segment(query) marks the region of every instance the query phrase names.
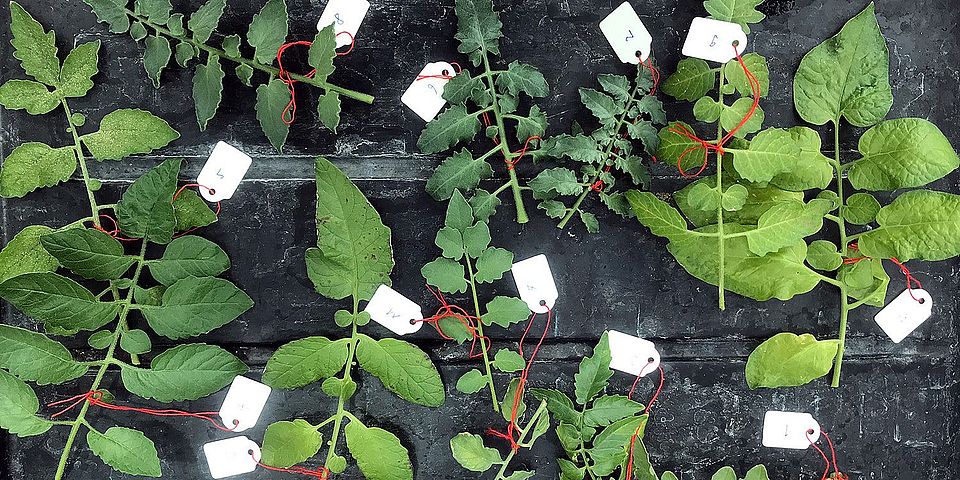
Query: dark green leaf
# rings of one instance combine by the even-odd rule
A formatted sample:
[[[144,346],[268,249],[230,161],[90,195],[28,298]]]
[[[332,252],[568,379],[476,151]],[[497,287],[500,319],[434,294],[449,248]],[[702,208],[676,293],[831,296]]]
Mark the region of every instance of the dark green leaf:
[[[584,405],[607,386],[608,382],[613,373],[609,366],[611,359],[610,349],[606,333],[604,333],[594,350],[593,355],[585,358],[581,361],[578,372],[574,377],[575,383],[575,398],[578,404]]]
[[[160,88],[160,77],[163,70],[169,63],[172,53],[172,51],[169,40],[165,37],[157,35],[147,37],[143,60],[144,69],[156,88]]]
[[[221,17],[225,8],[226,0],[209,0],[196,11],[190,17],[187,26],[190,31],[193,32],[193,38],[196,42],[203,43],[207,42],[218,25]]]
[[[285,0],[268,0],[260,12],[252,18],[247,35],[247,41],[255,50],[254,59],[259,63],[269,65],[275,60],[278,51],[284,42],[288,33],[287,8]]]
[[[152,329],[157,333],[172,339],[178,339],[205,334],[234,320],[253,306],[253,302],[250,297],[232,283],[224,279],[188,277],[175,282],[164,292],[161,306],[141,305],[141,310]]]
[[[185,344],[170,349],[160,354],[152,360],[150,368],[142,368],[124,365],[120,370],[124,386],[130,392],[142,397],[164,402],[195,400],[216,392],[231,384],[235,377],[248,371],[247,366],[231,353],[219,347],[205,344]]]
[[[149,261],[148,265],[153,278],[164,285],[172,285],[178,281],[190,277],[214,277],[226,271],[230,266],[230,261],[225,252],[216,244],[203,238],[191,235],[181,237],[174,240],[168,245],[160,259]]]
[[[74,228],[41,236],[41,245],[65,267],[84,278],[98,280],[112,280],[117,279],[124,275],[136,261],[136,257],[124,255],[124,250],[119,241],[103,232],[93,229]]]
[[[52,326],[70,330],[96,330],[115,319],[120,310],[120,305],[112,302],[99,302],[90,291],[71,279],[52,273],[29,273],[8,279],[0,285],[0,296],[31,317]]]
[[[291,99],[291,94],[287,85],[279,79],[275,78],[257,88],[256,112],[262,130],[270,142],[277,151],[282,153],[289,131],[290,127],[284,120],[290,113],[286,109]]]
[[[205,130],[210,120],[215,116],[220,104],[222,95],[224,73],[217,55],[208,55],[207,63],[197,65],[193,81],[193,95],[198,123],[201,131]]]
[[[40,385],[59,384],[78,378],[87,372],[89,367],[76,361],[66,347],[42,334],[12,326],[0,324],[0,366],[21,379],[36,382]]]
[[[177,186],[177,179],[182,161],[181,159],[169,159],[138,179],[125,191],[116,207],[119,225],[124,235],[136,238],[141,238],[160,244],[166,244],[172,240],[176,224],[172,202]]]

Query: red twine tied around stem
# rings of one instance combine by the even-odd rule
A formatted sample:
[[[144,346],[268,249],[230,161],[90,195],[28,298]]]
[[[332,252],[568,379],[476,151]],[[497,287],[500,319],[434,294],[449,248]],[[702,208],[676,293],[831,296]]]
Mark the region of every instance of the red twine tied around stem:
[[[825,462],[825,469],[820,480],[826,480],[829,478],[836,480],[849,480],[848,476],[840,471],[838,466],[836,450],[834,444],[826,431],[821,431],[821,435],[825,438],[828,444],[831,455],[834,473],[830,475],[831,461],[827,456],[823,449],[818,446],[812,439],[813,430],[809,430],[804,434],[810,444],[819,454]]]
[[[504,162],[507,166],[508,171],[510,170],[514,170],[517,165],[527,153],[530,142],[535,140],[542,141],[541,136],[532,136],[527,138],[522,149],[511,153],[513,160],[505,158]],[[482,118],[485,127],[490,127],[492,124],[487,111],[482,114]],[[499,145],[500,141],[499,137],[493,137],[492,140],[495,145]]]
[[[288,468],[273,467],[265,464],[255,458],[254,452],[251,450],[247,452],[251,456],[258,466],[268,470],[277,472],[298,474],[316,478],[322,480],[328,480],[331,471],[325,467],[318,467],[314,470],[296,466]]]
[[[153,416],[162,417],[187,417],[200,419],[210,423],[219,430],[232,433],[238,423],[231,428],[227,427],[219,422],[213,417],[219,416],[219,412],[191,412],[169,409],[160,410],[143,408],[129,407],[114,405],[103,401],[104,392],[99,390],[94,390],[67,399],[54,402],[47,404],[47,406],[56,406],[68,403],[71,404],[51,416],[51,418],[55,418],[66,413],[81,404],[87,402],[91,405],[110,410],[141,413]]]
[[[110,231],[102,226],[94,223],[93,228],[106,234],[119,241],[128,242],[139,241],[139,238],[127,238],[120,236],[121,232],[117,221],[109,215],[103,214],[98,214],[99,218],[102,220],[109,220],[113,227]]]
[[[469,314],[466,310],[459,306],[448,303],[442,294],[437,290],[433,290],[428,284],[426,287],[442,305],[433,316],[419,320],[412,320],[411,323],[427,323],[434,327],[444,340],[455,340],[442,330],[439,322],[447,318],[453,318],[457,320],[465,327],[472,338],[471,348],[469,354],[469,359],[479,358],[486,350],[490,342],[489,338],[484,336],[480,336],[478,328],[476,326],[480,320],[478,317]],[[475,353],[476,347],[478,339],[481,345],[481,349],[479,353]]]
[[[296,91],[294,85],[298,82],[291,75],[289,71],[284,67],[282,58],[287,49],[296,46],[304,46],[308,47],[312,46],[312,41],[296,41],[283,44],[278,50],[276,57],[279,71],[277,75],[280,80],[287,85],[290,95],[290,100],[282,112],[281,117],[282,122],[287,125],[291,125],[295,122],[297,106],[296,101]],[[347,31],[338,32],[336,36],[347,35],[350,39],[349,49],[344,52],[336,52],[336,56],[345,56],[353,51],[355,44],[355,37]],[[315,68],[302,76],[308,78],[313,78],[317,72]]]
[[[708,165],[709,151],[715,151],[719,157],[725,154],[724,145],[732,139],[739,130],[743,128],[755,113],[759,105],[761,90],[760,83],[745,64],[738,50],[738,44],[734,43],[733,48],[738,62],[741,66],[750,85],[753,99],[753,103],[745,116],[738,124],[716,143],[711,143],[698,137],[681,124],[669,129],[670,132],[687,137],[698,145],[689,148],[683,152],[678,159],[677,164],[678,170],[684,178],[694,178],[702,174]],[[683,168],[682,163],[687,154],[703,148],[704,156],[702,165],[696,173],[688,174]]]
[[[922,284],[912,274],[905,264],[894,257],[889,259],[896,264],[905,277],[908,292],[913,300],[921,304],[925,303],[925,299],[916,297],[913,292],[914,286],[915,285],[917,289],[923,289]],[[848,265],[856,264],[861,261],[870,259],[870,257],[862,256],[858,257],[843,259],[843,264]],[[849,245],[849,249],[859,251],[858,245],[856,242]]]
[[[634,453],[635,444],[639,436],[641,428],[643,424],[641,424],[631,437],[629,450],[626,476],[626,480],[630,480],[632,476]],[[658,367],[660,378],[658,386],[646,407],[644,411],[644,415],[649,415],[652,406],[662,392],[665,381],[665,371],[662,367]],[[654,363],[652,358],[641,371],[634,381],[628,394],[628,399],[632,399],[632,397],[639,381],[645,373],[647,367]]]
[[[548,308],[547,311],[546,321],[543,332],[526,365],[521,374],[519,382],[516,390],[514,396],[509,425],[506,433],[501,432],[491,428],[487,428],[487,434],[500,438],[508,440],[513,451],[517,451],[520,447],[516,440],[515,435],[517,428],[516,423],[520,404],[522,400],[526,383],[529,376],[529,372],[549,330],[552,320],[552,310]],[[539,314],[535,312],[531,317],[519,343],[519,351],[522,358],[524,355],[524,351],[523,344],[533,325]],[[546,305],[542,301],[540,305]]]

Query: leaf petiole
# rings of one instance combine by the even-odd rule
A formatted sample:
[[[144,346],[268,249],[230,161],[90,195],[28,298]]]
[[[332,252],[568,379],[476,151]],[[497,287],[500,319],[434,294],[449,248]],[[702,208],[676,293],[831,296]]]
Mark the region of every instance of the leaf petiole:
[[[483,357],[484,363],[486,381],[490,392],[493,408],[496,413],[500,413],[500,406],[492,373],[491,363],[488,352],[488,347],[483,330],[483,320],[477,320],[477,331]],[[476,315],[478,319],[481,318],[479,303],[476,288],[475,271],[472,263],[468,255],[464,255],[466,265],[469,276],[470,287]],[[509,182],[506,186],[510,186]]]

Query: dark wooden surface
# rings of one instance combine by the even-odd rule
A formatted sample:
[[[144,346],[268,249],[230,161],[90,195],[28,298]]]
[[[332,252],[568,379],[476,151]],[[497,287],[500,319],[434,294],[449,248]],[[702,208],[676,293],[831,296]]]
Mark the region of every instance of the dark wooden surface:
[[[602,214],[603,233],[590,236],[577,227],[561,234],[539,213],[523,228],[515,225],[506,207],[491,225],[495,242],[523,257],[548,253],[561,294],[555,327],[531,376],[531,384],[571,390],[576,365],[605,329],[612,328],[654,339],[665,357],[666,384],[646,437],[657,468],[683,472],[683,478],[704,479],[727,463],[741,470],[765,462],[775,480],[819,478],[823,463],[814,452],[763,449],[759,437],[763,413],[771,409],[809,411],[837,438],[842,468],[854,479],[960,478],[956,300],[960,262],[912,263],[911,268],[935,298],[934,317],[900,345],[894,345],[873,322],[874,308],[857,309],[852,318],[843,387],[831,390],[824,380],[796,389],[748,391],[742,374],[746,356],[759,342],[780,331],[809,332],[825,338],[837,334],[838,298],[834,289],[823,287],[789,302],[758,303],[729,294],[727,311],[717,311],[715,289],[688,276],[671,258],[660,241],[633,222]],[[350,55],[339,60],[335,81],[378,97],[373,107],[346,101],[343,127],[337,137],[320,129],[311,108],[302,108],[285,153],[278,156],[262,135],[253,113],[254,93],[228,76],[223,107],[204,133],[195,125],[189,72],[176,67],[164,73],[162,89],[155,91],[139,65],[141,50],[126,36],[108,34],[80,0],[29,0],[23,3],[45,26],[57,29],[62,52],[78,40],[102,39],[101,72],[91,96],[71,103],[93,123],[120,106],[146,108],[170,121],[183,137],[163,154],[188,158],[185,176],[195,174],[216,141],[225,139],[256,157],[254,165],[235,198],[224,203],[223,220],[203,233],[223,246],[234,262],[228,276],[252,296],[257,305],[238,321],[201,338],[240,354],[258,377],[269,354],[282,343],[310,334],[345,335],[331,320],[339,304],[317,296],[306,278],[302,254],[314,242],[312,157],[322,153],[336,162],[372,200],[394,233],[396,289],[433,309],[418,269],[437,254],[431,244],[444,209],[423,192],[425,178],[441,157],[420,155],[415,143],[423,122],[399,103],[399,96],[426,61],[466,61],[455,53],[453,0],[375,0]],[[540,105],[549,113],[551,133],[567,132],[573,119],[586,119],[576,89],[594,85],[598,73],[629,73],[630,68],[617,62],[596,24],[620,2],[580,0],[497,1],[507,36],[502,45],[505,61],[521,59],[543,70],[552,92]],[[891,51],[891,75],[896,101],[889,117],[919,116],[936,122],[956,146],[960,145],[960,14],[953,0],[879,0],[878,14]],[[464,396],[452,388],[457,378],[472,365],[462,348],[444,346],[426,328],[413,337],[438,362],[449,392],[446,404],[437,410],[408,405],[385,391],[377,381],[365,377],[351,407],[366,422],[394,430],[411,450],[418,479],[475,478],[451,459],[447,440],[459,431],[479,432],[496,420],[481,397]],[[804,52],[830,36],[865,5],[865,1],[771,0],[761,9],[770,16],[751,34],[751,49],[766,55],[771,66],[771,94],[763,103],[769,126],[788,126],[800,123],[792,107],[792,76]],[[158,445],[166,478],[209,479],[200,445],[229,436],[194,422],[96,412],[91,419],[96,426],[125,425],[144,430]],[[6,240],[29,224],[59,225],[88,214],[82,186],[75,182],[3,203],[3,232]],[[655,39],[655,51],[667,72],[675,66],[690,19],[703,14],[701,2],[690,0],[632,0]],[[0,478],[51,478],[67,432],[57,428],[47,435],[26,439],[3,435]],[[259,441],[268,422],[295,417],[324,419],[336,405],[317,386],[273,395],[258,428],[246,434]],[[4,152],[27,140],[67,144],[63,121],[56,113],[40,118],[3,110],[0,143]],[[113,201],[124,186],[159,160],[153,157],[96,165],[93,173],[106,181],[100,199]],[[311,38],[324,0],[290,0],[292,38]],[[552,435],[515,464],[537,469],[537,478],[556,478],[557,441]],[[67,478],[129,478],[109,469],[84,448],[75,449]],[[231,0],[220,31],[243,33],[260,0]],[[9,13],[4,8],[0,20],[3,79],[24,78],[9,45]],[[58,387],[38,389],[43,402],[72,395],[87,389],[90,377]],[[671,191],[682,183],[668,165],[655,166],[654,190]],[[126,394],[112,373],[105,385],[125,403],[150,404]],[[670,117],[691,120],[690,104],[668,102]],[[224,392],[181,408],[216,410]],[[34,325],[7,305],[2,321],[18,325]],[[960,190],[956,173],[934,186],[957,194]],[[844,150],[854,150],[859,131],[843,128]],[[890,299],[903,289],[903,277],[891,269]],[[618,373],[609,391],[623,393],[632,379]],[[496,347],[517,339],[517,331],[493,334]],[[71,342],[84,358],[95,355],[81,339]],[[316,92],[300,90],[301,105],[314,105]],[[193,10],[200,0],[176,0],[179,11]],[[512,292],[509,280],[486,293]],[[376,336],[389,333],[373,324],[364,330]],[[246,478],[293,478],[260,472]],[[537,169],[524,162],[519,172],[531,176]],[[639,388],[644,397],[652,390],[650,379]],[[156,352],[164,348],[164,339],[154,338]],[[341,478],[359,478],[351,468]]]

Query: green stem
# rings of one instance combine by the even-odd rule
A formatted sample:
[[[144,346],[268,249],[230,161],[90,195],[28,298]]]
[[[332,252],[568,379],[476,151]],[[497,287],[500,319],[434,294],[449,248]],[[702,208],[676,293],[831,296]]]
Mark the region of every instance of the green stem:
[[[722,205],[718,204],[717,209],[718,256],[719,254],[718,275],[718,302],[720,311],[725,309],[725,245],[724,222],[723,210]],[[716,188],[719,193],[723,194],[723,184],[722,180],[723,174],[723,157],[718,151],[716,154],[717,158]],[[719,72],[719,81],[718,104],[724,105],[724,95],[722,91],[725,83],[725,76],[722,68]],[[718,136],[717,141],[718,145],[724,135],[722,124],[718,122]]]
[[[337,410],[334,416],[335,420],[327,457],[324,463],[325,466],[331,462],[336,452],[337,445],[344,417],[349,414],[344,409],[346,399],[341,391],[338,402]],[[348,346],[348,356],[342,377],[343,383],[352,382],[351,373],[352,365],[354,361],[358,339],[358,331],[355,319],[352,326],[350,342]],[[358,295],[354,295],[353,316],[356,318],[359,308],[359,300]]]
[[[150,27],[158,33],[189,44],[208,53],[252,68],[268,74],[273,77],[279,75],[279,69],[242,57],[233,56],[222,50],[196,41],[190,37],[175,34],[165,27],[156,24],[126,8],[126,14],[139,22]],[[329,92],[335,92],[343,96],[371,105],[375,101],[373,96],[348,89],[332,84],[307,77],[302,75],[285,72],[291,79],[317,87]]]
[[[492,372],[491,363],[489,358],[488,347],[484,339],[483,325],[482,321],[477,321],[477,329],[483,357],[486,378],[494,411],[500,413],[500,407]],[[465,255],[465,258],[468,271],[472,297],[477,318],[481,318],[478,297],[476,290],[476,282],[474,269],[469,257]]]
[[[525,427],[519,429],[518,443],[523,443],[523,442],[527,435],[532,429],[541,415],[546,411],[546,402],[541,402],[540,406],[528,422]],[[502,464],[494,480],[502,480],[506,479],[506,471],[511,461],[518,452],[512,449]]]
[[[117,326],[114,332],[113,339],[106,353],[104,362],[100,367],[94,380],[88,391],[98,390],[107,370],[112,361],[122,333],[126,325],[127,317],[130,311],[129,305],[132,301],[133,289],[128,292],[127,303],[123,305]],[[87,424],[85,416],[89,408],[89,402],[84,402],[77,417],[72,423],[72,427],[68,436],[66,444],[60,458],[54,480],[61,480],[65,472],[67,462],[74,442],[81,426]],[[138,260],[133,278],[134,285],[138,282],[143,268],[143,260]],[[145,241],[141,243],[140,255],[141,259],[145,254],[147,245]]]
[[[69,125],[69,130],[72,135],[74,142],[74,152],[80,168],[92,215],[91,220],[96,227],[101,227],[99,216],[100,208],[97,204],[93,190],[90,184],[91,181],[82,148],[82,144],[78,133],[72,119],[73,114],[65,99],[61,99],[61,103]]]
[[[503,154],[505,162],[510,166],[516,156],[510,151],[507,143],[506,130],[504,122],[504,118],[499,105],[498,98],[493,79],[493,75],[486,75],[485,78],[492,100],[492,106],[500,141],[500,148]],[[517,221],[520,224],[524,224],[529,221],[515,168],[508,168],[509,179],[509,183],[512,189],[516,211]],[[488,53],[486,49],[482,49],[483,64],[487,73],[492,72],[491,66]]]
[[[835,159],[837,178],[837,192],[840,203],[838,214],[839,219],[840,251],[845,252],[849,241],[847,237],[846,228],[844,217],[845,203],[843,183],[844,182],[840,154],[839,118],[834,121]],[[832,387],[837,388],[840,384],[842,365],[845,349],[845,344],[847,329],[847,324],[850,308],[846,286],[840,283],[839,287],[841,299],[841,314],[840,318],[838,351],[835,359],[832,383]]]

